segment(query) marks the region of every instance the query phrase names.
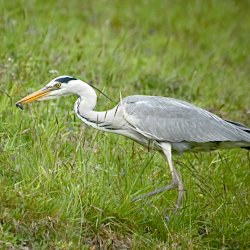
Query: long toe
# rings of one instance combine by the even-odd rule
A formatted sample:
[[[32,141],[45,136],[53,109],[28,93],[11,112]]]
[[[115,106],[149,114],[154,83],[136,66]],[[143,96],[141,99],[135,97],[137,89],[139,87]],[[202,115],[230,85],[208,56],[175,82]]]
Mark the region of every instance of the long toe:
[[[146,194],[140,195],[132,199],[133,201],[137,201],[142,199],[150,197],[163,192],[163,191],[170,190],[177,188],[178,186],[177,182],[171,182],[171,183],[163,187],[150,192]]]

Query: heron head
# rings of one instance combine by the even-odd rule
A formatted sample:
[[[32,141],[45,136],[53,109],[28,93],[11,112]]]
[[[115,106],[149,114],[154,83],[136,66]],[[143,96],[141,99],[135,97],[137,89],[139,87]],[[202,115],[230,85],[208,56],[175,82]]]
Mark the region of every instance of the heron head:
[[[70,76],[61,76],[52,80],[44,87],[39,90],[32,93],[23,98],[16,103],[16,106],[22,108],[22,104],[29,103],[35,101],[40,101],[59,98],[59,97],[72,94],[77,94],[77,93],[79,86],[83,84],[84,83],[80,80]]]

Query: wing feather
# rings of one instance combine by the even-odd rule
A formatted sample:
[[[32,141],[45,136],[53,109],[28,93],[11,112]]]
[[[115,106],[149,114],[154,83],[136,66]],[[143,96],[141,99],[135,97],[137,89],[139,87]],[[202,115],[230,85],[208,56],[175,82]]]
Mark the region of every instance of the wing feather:
[[[227,122],[215,115],[205,110],[183,101],[171,98],[151,96],[130,96],[122,100],[123,108],[124,106],[123,114],[126,121],[136,130],[148,138],[159,141],[180,142],[186,141],[189,142],[200,142],[223,141],[250,141],[250,136],[232,123]]]

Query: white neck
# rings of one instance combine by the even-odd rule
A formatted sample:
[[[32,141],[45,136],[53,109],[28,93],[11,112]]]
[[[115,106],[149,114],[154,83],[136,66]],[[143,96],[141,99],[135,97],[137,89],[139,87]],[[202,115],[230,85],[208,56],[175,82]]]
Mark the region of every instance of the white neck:
[[[97,97],[96,93],[92,87],[85,83],[83,83],[80,88],[77,89],[75,95],[76,93],[79,97],[80,101],[78,108],[78,110],[82,113],[88,112],[93,110],[95,108],[97,101]],[[78,101],[79,103],[79,100]]]
[[[74,110],[80,119],[88,125],[90,125],[98,129],[101,129],[99,125],[104,124],[107,117],[107,114],[109,111],[100,112],[94,111],[95,105],[96,107],[97,97],[96,93],[92,87],[85,83],[82,83],[80,89],[78,86],[78,88],[75,92],[79,97],[75,104],[74,109]]]
[[[74,89],[74,93],[78,95],[79,97],[75,104],[74,108],[75,112],[80,119],[86,124],[100,130],[114,133],[124,135],[140,143],[141,144],[143,140],[145,145],[148,145],[147,138],[146,140],[143,136],[132,130],[130,126],[124,118],[123,114],[123,106],[121,102],[112,109],[102,112],[94,111],[96,104],[97,100],[97,96],[93,88],[87,84],[82,82],[82,84],[77,84],[77,89],[75,85]]]

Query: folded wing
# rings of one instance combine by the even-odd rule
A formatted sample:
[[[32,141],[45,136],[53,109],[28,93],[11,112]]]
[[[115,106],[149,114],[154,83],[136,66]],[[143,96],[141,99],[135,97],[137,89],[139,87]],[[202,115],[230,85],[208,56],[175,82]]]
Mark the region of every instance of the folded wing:
[[[218,142],[227,141],[238,142],[242,141],[246,142],[250,142],[250,130],[246,127],[237,123],[226,121],[211,113],[205,110],[183,101],[171,98],[152,96],[130,96],[122,100],[122,105],[124,108],[124,117],[129,124],[136,130],[148,138],[159,141],[178,142]]]

